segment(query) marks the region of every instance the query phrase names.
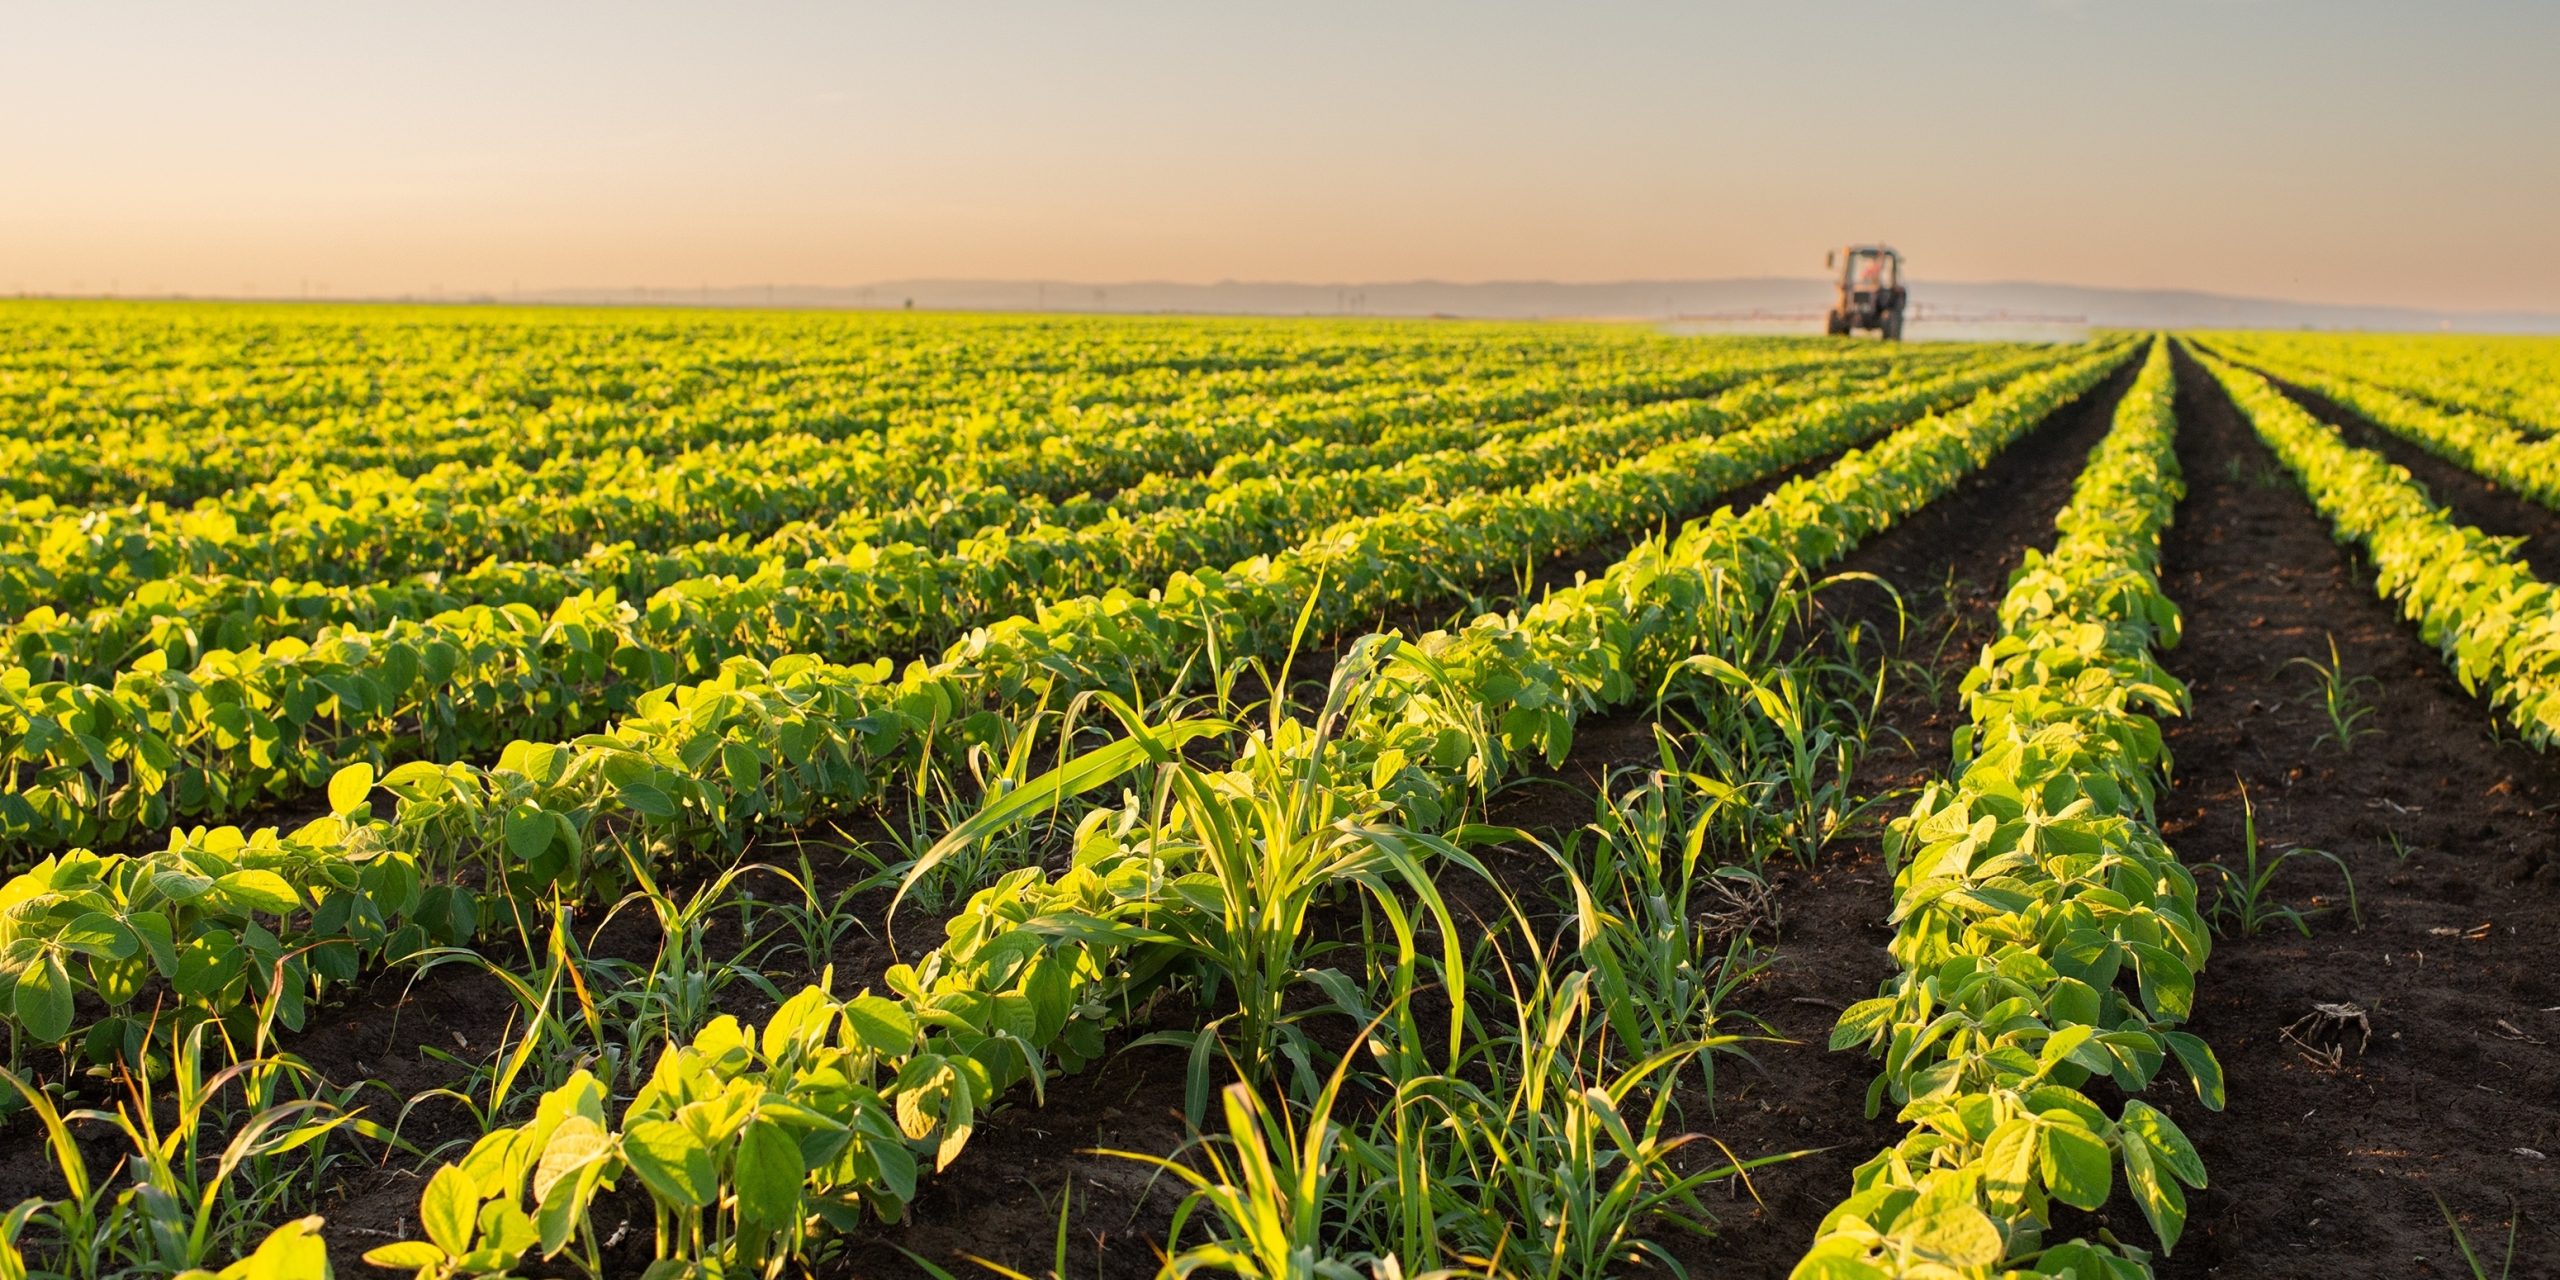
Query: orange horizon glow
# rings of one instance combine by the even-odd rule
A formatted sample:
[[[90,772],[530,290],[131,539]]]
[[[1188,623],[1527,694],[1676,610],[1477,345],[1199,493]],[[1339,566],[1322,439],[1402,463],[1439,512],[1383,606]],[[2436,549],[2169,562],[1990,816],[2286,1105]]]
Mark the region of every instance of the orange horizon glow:
[[[1882,236],[1907,250],[1917,279],[2037,281],[2450,309],[2560,309],[2560,256],[2541,252],[2560,193],[2560,90],[2539,63],[2560,33],[2560,7],[2511,2],[2439,10],[2295,0],[2147,5],[1968,0],[1928,7],[1841,2],[1788,7],[1301,6],[1269,12],[1170,6],[694,10],[654,6],[20,9],[0,58],[0,292],[249,295],[495,295],[570,287],[848,285],[900,278],[1330,282],[1814,277],[1826,246]]]

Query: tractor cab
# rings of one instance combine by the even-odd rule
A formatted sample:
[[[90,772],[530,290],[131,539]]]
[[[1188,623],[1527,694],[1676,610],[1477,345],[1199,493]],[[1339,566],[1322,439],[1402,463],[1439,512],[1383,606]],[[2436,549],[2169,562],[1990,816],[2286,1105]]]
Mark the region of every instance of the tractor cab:
[[[1888,341],[1900,339],[1907,296],[1901,280],[1901,258],[1897,251],[1885,245],[1854,245],[1826,256],[1826,266],[1838,268],[1837,293],[1828,316],[1827,332],[1838,337],[1859,329],[1875,330]]]

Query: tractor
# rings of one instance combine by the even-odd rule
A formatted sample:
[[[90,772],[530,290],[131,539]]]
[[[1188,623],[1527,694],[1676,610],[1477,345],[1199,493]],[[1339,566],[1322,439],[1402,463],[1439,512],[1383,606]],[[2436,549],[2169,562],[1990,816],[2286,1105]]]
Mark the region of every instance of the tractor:
[[[1833,336],[1844,336],[1861,329],[1877,331],[1884,340],[1900,340],[1908,296],[1901,280],[1901,258],[1897,251],[1885,245],[1855,245],[1826,255],[1826,267],[1838,267],[1837,298],[1828,313],[1827,332]]]

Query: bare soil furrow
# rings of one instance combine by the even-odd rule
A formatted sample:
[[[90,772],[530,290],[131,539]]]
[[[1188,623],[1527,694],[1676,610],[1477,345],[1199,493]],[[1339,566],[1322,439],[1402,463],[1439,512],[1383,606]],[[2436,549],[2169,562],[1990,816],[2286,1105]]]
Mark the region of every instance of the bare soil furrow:
[[[2268,852],[2302,845],[2338,854],[2353,872],[2364,925],[2349,920],[2339,874],[2324,862],[2299,858],[2275,880],[2277,898],[2316,913],[2309,938],[2284,928],[2221,942],[2201,979],[2193,1029],[2216,1047],[2230,1083],[2228,1111],[2209,1114],[2178,1090],[2155,1090],[2198,1144],[2213,1182],[2192,1198],[2189,1233],[2160,1275],[2266,1277],[2466,1275],[2435,1197],[2451,1205],[2474,1242],[2495,1252],[2520,1207],[2519,1276],[2560,1252],[2560,990],[2548,951],[2560,923],[2559,763],[2496,736],[2488,705],[2462,691],[2285,475],[2200,365],[2180,359],[2181,460],[2191,491],[2166,542],[2166,585],[2185,613],[2185,641],[2166,661],[2194,692],[2193,714],[2168,728],[2178,779],[2161,803],[2164,828],[2188,865],[2244,859],[2244,786]],[[2326,659],[2331,638],[2374,711],[2351,750],[2314,743],[2326,722],[2301,657]],[[2371,1040],[2318,1030],[2324,1004],[2370,1024]]]

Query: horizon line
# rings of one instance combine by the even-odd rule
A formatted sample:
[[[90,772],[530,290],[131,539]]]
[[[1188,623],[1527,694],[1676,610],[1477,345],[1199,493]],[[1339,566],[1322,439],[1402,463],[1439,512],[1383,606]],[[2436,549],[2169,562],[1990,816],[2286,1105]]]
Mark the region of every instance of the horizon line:
[[[16,290],[0,296],[15,300],[130,302],[349,303],[448,305],[645,305],[734,309],[741,305],[703,302],[715,295],[856,294],[903,286],[929,285],[1097,290],[1126,289],[1354,291],[1415,288],[1596,290],[1744,284],[1829,285],[1829,277],[1776,275],[1628,277],[1588,280],[1523,277],[1458,280],[1429,277],[1356,281],[1306,281],[1225,277],[1211,281],[1140,278],[1101,280],[1037,277],[915,275],[839,284],[782,281],[746,284],[557,284],[527,287],[345,292],[303,285],[299,292]],[[2114,295],[2292,307],[2325,311],[2361,311],[2449,319],[2530,320],[2560,325],[2560,311],[2445,308],[2388,303],[2324,302],[2275,296],[2228,293],[2186,286],[2149,287],[2081,284],[2064,281],[2011,278],[1930,282],[1958,288],[2067,289]],[[1150,309],[1036,305],[998,308],[935,306],[916,310],[1082,314],[1144,314]],[[902,310],[901,305],[776,303],[779,309]],[[621,300],[577,295],[631,295]],[[1547,318],[1592,318],[1561,313]]]

